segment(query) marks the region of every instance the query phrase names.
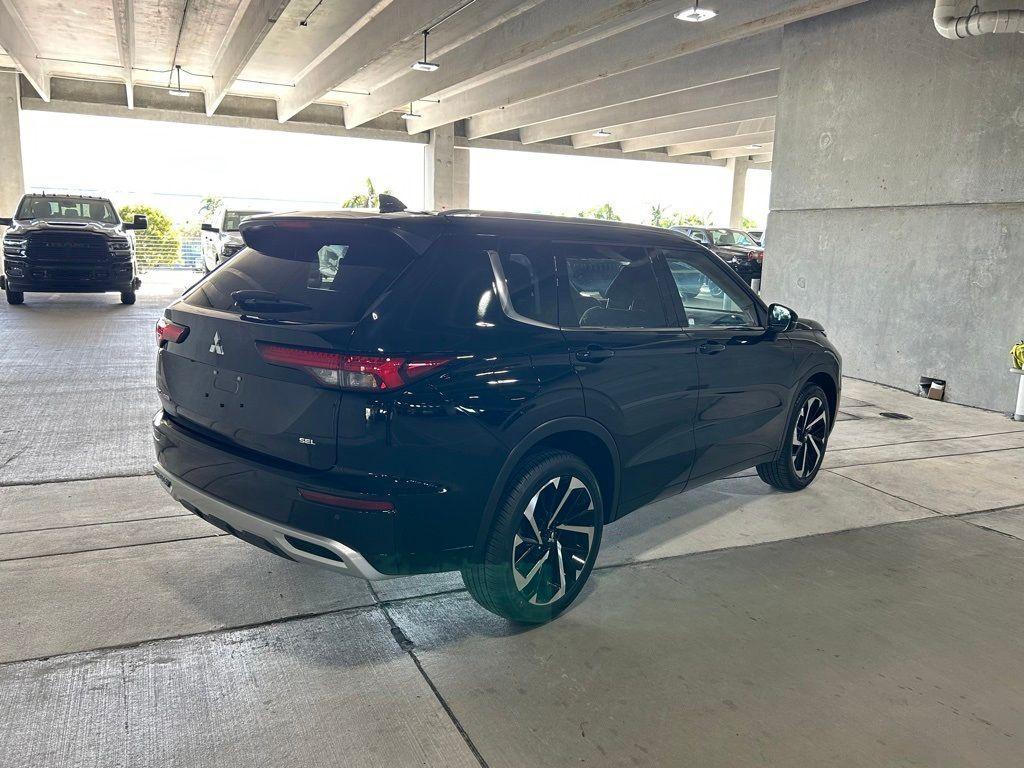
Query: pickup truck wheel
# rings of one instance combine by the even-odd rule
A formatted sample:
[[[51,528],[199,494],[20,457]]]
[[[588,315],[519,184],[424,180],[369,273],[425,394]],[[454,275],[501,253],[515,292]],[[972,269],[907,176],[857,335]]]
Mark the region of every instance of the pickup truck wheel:
[[[133,289],[128,291],[122,291],[120,294],[120,299],[122,304],[128,305],[132,305],[136,303],[136,293]]]
[[[6,302],[11,305],[20,305],[24,303],[24,292],[20,291],[5,290]]]
[[[830,413],[827,396],[820,386],[809,384],[801,392],[794,403],[787,429],[785,446],[775,461],[758,465],[757,472],[761,479],[768,484],[783,491],[798,491],[806,487],[813,481],[821,467],[830,431]]]
[[[600,545],[604,512],[600,488],[592,471],[579,457],[563,451],[543,450],[527,456],[511,476],[497,510],[481,556],[462,568],[462,576],[469,592],[484,608],[502,617],[521,623],[541,623],[551,620],[567,608],[577,597],[591,573]]]

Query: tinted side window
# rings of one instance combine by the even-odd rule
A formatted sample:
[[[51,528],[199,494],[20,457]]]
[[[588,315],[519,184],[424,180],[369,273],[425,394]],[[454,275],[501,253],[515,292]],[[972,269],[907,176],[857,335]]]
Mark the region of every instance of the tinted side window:
[[[413,250],[394,234],[361,226],[348,226],[344,231],[339,228],[314,229],[291,238],[295,249],[289,258],[272,256],[247,248],[200,283],[185,299],[187,304],[240,314],[249,309],[238,304],[239,291],[259,292],[260,308],[254,314],[275,316],[272,301],[280,302],[287,319],[303,322],[356,322],[415,257]]]
[[[621,328],[665,328],[671,325],[664,305],[651,258],[644,248],[598,244],[559,243],[555,245],[567,283],[567,306],[559,313],[562,327]]]
[[[664,256],[684,308],[688,325],[692,328],[708,328],[728,326],[755,326],[759,324],[754,303],[749,296],[736,286],[702,254],[694,254],[682,251],[665,251]]]
[[[510,307],[517,315],[551,325],[557,324],[557,291],[553,259],[546,245],[535,241],[505,240],[497,251],[490,251],[488,255],[497,255],[500,265]]]

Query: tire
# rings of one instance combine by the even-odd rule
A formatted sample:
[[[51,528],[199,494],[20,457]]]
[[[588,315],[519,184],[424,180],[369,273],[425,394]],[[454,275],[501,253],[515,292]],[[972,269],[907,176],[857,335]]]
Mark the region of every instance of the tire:
[[[122,291],[120,294],[120,299],[122,304],[128,305],[132,305],[136,303],[136,293],[133,289],[128,291]]]
[[[516,622],[534,624],[550,621],[567,608],[577,597],[591,573],[600,546],[604,512],[599,483],[587,464],[574,454],[553,450],[543,450],[528,454],[514,471],[499,502],[482,554],[474,561],[462,566],[462,577],[471,596],[488,611]]]
[[[764,482],[780,490],[789,492],[803,490],[814,480],[820,469],[824,456],[830,431],[830,417],[829,402],[823,388],[809,383],[796,399],[787,425],[785,446],[775,461],[757,465],[758,475]]]
[[[24,303],[24,292],[20,291],[5,290],[6,302],[11,305],[20,305]]]

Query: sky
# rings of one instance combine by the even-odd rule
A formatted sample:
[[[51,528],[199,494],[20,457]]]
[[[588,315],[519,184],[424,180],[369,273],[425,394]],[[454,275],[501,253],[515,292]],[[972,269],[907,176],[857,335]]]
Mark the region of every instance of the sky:
[[[26,186],[29,191],[47,190],[109,196],[117,206],[145,202],[160,208],[178,222],[194,219],[201,197],[214,194],[245,208],[279,210],[338,207],[344,199],[362,190],[368,176],[380,190],[389,190],[413,209],[423,208],[423,146],[409,143],[44,112],[21,111],[22,144]],[[609,202],[624,221],[647,223],[651,206],[657,204],[685,213],[711,214],[716,224],[728,223],[728,171],[724,168],[600,158],[572,157],[516,151],[473,149],[471,153],[471,207],[569,215]],[[763,225],[767,215],[770,172],[749,171],[745,215]]]

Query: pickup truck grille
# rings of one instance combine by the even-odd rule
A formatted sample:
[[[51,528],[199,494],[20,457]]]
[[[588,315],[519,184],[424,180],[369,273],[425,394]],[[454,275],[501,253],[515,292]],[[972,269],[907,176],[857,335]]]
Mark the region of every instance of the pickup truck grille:
[[[109,266],[112,260],[112,250],[108,245],[108,240],[104,236],[89,233],[69,232],[47,232],[43,233],[29,233],[25,253],[30,266],[72,266],[76,267],[95,266]]]

